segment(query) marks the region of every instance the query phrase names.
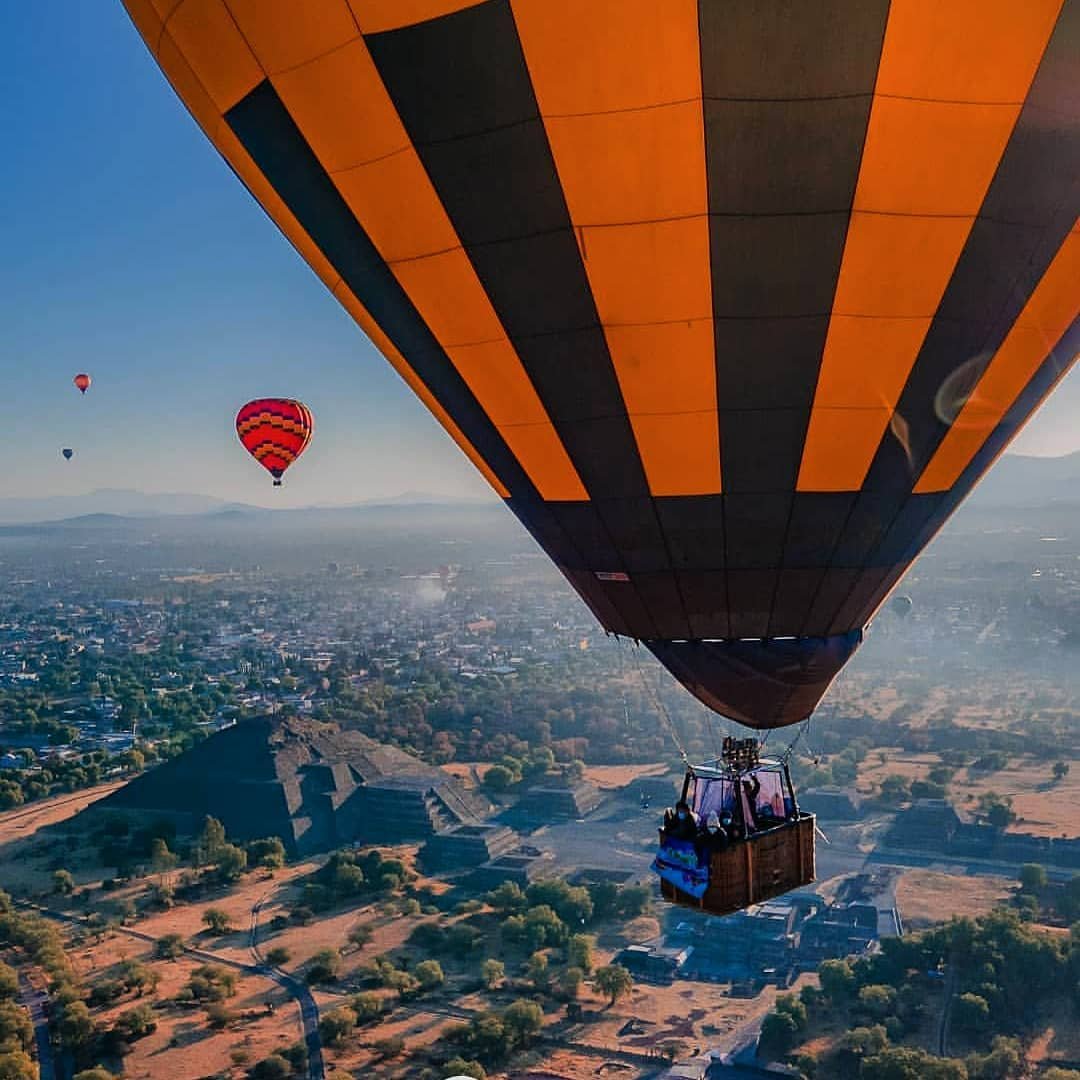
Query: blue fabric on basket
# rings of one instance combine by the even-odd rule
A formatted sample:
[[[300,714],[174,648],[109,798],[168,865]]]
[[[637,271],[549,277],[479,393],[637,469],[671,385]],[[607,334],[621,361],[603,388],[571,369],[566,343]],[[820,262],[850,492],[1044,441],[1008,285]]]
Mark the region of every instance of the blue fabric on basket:
[[[691,842],[679,840],[668,840],[660,847],[654,859],[651,869],[663,879],[682,891],[698,899],[704,894],[708,886],[708,867],[700,865],[697,851]]]

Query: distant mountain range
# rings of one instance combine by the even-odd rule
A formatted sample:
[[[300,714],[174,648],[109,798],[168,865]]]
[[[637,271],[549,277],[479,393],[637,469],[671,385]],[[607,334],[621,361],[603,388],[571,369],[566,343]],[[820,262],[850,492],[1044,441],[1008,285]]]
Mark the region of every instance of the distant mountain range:
[[[223,515],[236,516],[249,513],[288,514],[289,510],[274,510],[193,493],[147,493],[123,489],[102,489],[83,495],[30,498],[0,498],[0,525],[35,524],[77,519],[89,525],[88,519],[147,518],[174,516]],[[1080,502],[1080,452],[1055,458],[1005,455],[983,480],[970,500],[973,509],[1037,507],[1055,503]],[[495,505],[494,499],[447,496],[421,492],[407,492],[395,496],[369,499],[346,505],[316,505],[305,509],[326,512],[391,507],[442,506],[460,508]]]
[[[0,498],[0,525],[36,524],[74,520],[89,524],[89,519],[145,518],[256,513],[289,513],[289,510],[274,510],[193,493],[160,493],[150,494],[128,489],[100,489],[83,495],[18,498]],[[309,509],[324,511],[433,505],[461,507],[491,505],[494,500],[438,495],[420,492],[407,492],[394,496],[365,500],[345,506],[316,505]]]

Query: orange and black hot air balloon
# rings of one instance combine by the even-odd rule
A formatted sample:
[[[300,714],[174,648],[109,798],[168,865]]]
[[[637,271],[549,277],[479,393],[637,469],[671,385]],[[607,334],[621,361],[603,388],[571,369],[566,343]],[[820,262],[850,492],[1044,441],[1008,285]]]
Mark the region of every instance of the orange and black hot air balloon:
[[[690,691],[725,716],[762,729],[807,718],[904,572],[1072,363],[1080,340],[1080,0],[827,0],[745,3],[722,0],[315,0],[292,4],[240,0],[123,0],[149,48],[196,121],[303,257],[532,533],[609,632],[641,640]]]
[[[83,373],[77,373],[73,379],[73,383],[80,392],[84,395],[90,386],[92,381],[90,375]]]
[[[306,449],[313,431],[313,417],[307,406],[297,400],[282,398],[265,398],[250,401],[241,408],[236,417],[236,431],[246,450],[274,476],[274,486],[281,486],[281,478],[284,473]]]

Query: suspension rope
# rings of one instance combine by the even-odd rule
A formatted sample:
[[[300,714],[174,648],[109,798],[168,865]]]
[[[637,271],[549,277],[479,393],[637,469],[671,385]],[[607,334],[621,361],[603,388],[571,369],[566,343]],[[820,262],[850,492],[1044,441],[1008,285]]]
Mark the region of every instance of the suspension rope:
[[[685,765],[689,768],[690,762],[687,753],[679,737],[671,717],[659,695],[646,676],[638,651],[639,646],[635,643],[632,654],[642,683],[647,693],[666,725],[670,735]]]

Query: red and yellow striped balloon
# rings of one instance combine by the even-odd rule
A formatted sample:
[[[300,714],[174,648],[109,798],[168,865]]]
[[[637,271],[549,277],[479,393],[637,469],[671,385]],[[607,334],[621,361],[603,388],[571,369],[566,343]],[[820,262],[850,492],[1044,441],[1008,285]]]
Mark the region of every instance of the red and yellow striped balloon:
[[[245,449],[274,476],[274,486],[280,486],[282,476],[304,451],[310,441],[313,430],[313,417],[307,406],[297,400],[281,398],[267,398],[251,400],[239,410],[236,419],[237,434]]]

